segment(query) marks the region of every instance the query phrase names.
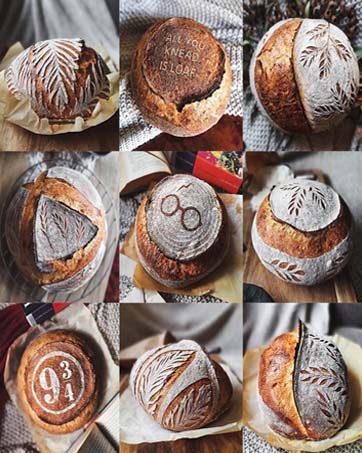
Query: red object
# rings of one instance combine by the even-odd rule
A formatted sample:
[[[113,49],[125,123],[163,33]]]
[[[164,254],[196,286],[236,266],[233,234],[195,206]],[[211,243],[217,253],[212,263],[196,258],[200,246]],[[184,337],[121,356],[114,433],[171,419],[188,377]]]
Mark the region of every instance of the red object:
[[[198,151],[197,155],[192,173],[195,176],[213,185],[221,188],[230,193],[237,194],[242,184],[242,178],[217,165],[215,156],[214,156],[209,152]]]
[[[4,372],[8,349],[15,339],[27,331],[30,326],[27,321],[21,305],[11,305],[0,311],[0,414],[8,396],[4,386]]]

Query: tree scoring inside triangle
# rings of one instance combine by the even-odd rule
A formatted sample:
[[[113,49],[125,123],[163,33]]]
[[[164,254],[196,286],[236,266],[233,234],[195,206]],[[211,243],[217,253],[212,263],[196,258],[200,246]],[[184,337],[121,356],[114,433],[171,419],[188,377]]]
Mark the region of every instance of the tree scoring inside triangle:
[[[77,251],[83,248],[96,236],[98,229],[86,216],[70,208],[64,204],[41,194],[37,206],[34,225],[34,246],[37,266],[43,272],[47,270],[47,263],[56,260],[63,260],[71,258]]]

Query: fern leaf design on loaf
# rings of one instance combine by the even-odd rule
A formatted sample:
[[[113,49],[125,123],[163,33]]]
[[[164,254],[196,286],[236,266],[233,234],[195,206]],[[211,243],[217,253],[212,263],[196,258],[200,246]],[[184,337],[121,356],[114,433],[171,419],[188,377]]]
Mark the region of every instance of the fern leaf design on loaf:
[[[330,24],[319,24],[313,29],[307,32],[306,35],[310,37],[310,39],[313,43],[325,40],[320,46],[316,45],[308,45],[301,54],[300,61],[303,66],[310,67],[315,60],[319,57],[319,78],[322,80],[329,76],[332,68],[332,48],[340,60],[347,61],[352,58],[352,53],[340,40],[330,35]]]
[[[212,387],[209,385],[203,385],[197,390],[194,388],[190,388],[182,398],[179,405],[178,405],[167,415],[165,422],[166,427],[178,426],[181,429],[188,429],[196,423],[201,424],[207,416],[212,400]]]
[[[336,86],[330,89],[332,102],[327,104],[323,104],[316,107],[314,112],[316,116],[321,118],[330,119],[344,112],[348,109],[352,108],[356,102],[358,95],[359,88],[358,84],[354,81],[352,81],[349,88],[349,95],[346,89],[343,89],[339,83],[336,84]]]
[[[59,111],[63,112],[69,100],[68,90],[75,92],[76,72],[79,68],[78,64],[79,54],[82,48],[82,40],[47,40],[39,43],[35,48],[32,62],[35,70],[44,81],[45,88],[49,94],[49,102],[54,104]],[[33,82],[33,96],[36,96],[36,84]],[[44,111],[47,107],[43,105]]]
[[[177,343],[161,346],[146,352],[137,360],[132,369],[130,376],[130,388],[135,398],[147,413],[164,428],[175,432],[199,428],[217,419],[229,406],[232,394],[232,387],[229,379],[222,367],[212,360],[204,350],[196,343],[190,340],[183,340]]]
[[[86,47],[83,39],[52,39],[39,42],[24,51],[15,59],[7,70],[5,76],[8,87],[17,99],[29,99],[32,108],[37,115],[42,118],[47,118],[51,121],[72,121],[78,116],[85,118],[90,117],[99,99],[107,99],[110,94],[110,84],[106,75],[107,69],[100,55],[93,49]]]
[[[147,370],[142,376],[140,383],[140,394],[142,402],[148,409],[151,414],[155,413],[160,396],[159,392],[179,367],[182,367],[193,356],[194,352],[192,351],[175,351],[166,354],[158,360],[154,360],[150,365]]]
[[[286,262],[286,261],[275,260],[270,263],[265,263],[272,266],[275,272],[284,280],[288,282],[298,282],[302,281],[302,280],[305,275],[305,271],[301,269],[300,270],[296,264]]]

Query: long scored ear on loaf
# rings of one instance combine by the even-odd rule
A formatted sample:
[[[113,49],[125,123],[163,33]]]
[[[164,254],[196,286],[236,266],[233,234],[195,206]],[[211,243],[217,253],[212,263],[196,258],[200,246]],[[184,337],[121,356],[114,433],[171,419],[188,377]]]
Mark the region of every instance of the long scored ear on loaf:
[[[131,389],[136,399],[147,412],[160,424],[165,428],[174,431],[183,431],[187,429],[196,429],[209,423],[219,416],[227,408],[231,395],[231,391],[227,385],[227,401],[225,402],[221,395],[219,376],[220,371],[216,370],[214,363],[197,343],[187,340],[183,340],[178,343],[160,347],[147,352],[138,359],[131,373],[130,382]]]
[[[335,344],[327,338],[318,335],[310,331],[306,325],[300,321],[299,330],[299,343],[296,355],[294,377],[294,396],[299,415],[311,439],[318,440],[332,437],[343,427],[348,417],[350,408],[349,389],[347,369],[341,353]]]

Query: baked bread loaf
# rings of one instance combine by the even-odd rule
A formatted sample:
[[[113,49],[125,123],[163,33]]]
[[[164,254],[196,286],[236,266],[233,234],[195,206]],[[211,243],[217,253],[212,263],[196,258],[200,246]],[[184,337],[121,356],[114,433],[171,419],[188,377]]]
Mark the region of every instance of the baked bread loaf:
[[[145,270],[157,281],[170,288],[180,288],[193,284],[207,275],[220,265],[228,250],[230,240],[229,235],[227,215],[224,205],[217,195],[213,188],[206,183],[190,175],[183,175],[180,174],[164,178],[149,191],[143,200],[138,211],[136,219],[136,246],[139,259]]]
[[[327,338],[314,333],[301,322],[299,328],[292,332],[286,333],[276,338],[264,351],[260,360],[258,382],[258,389],[261,409],[269,427],[280,435],[293,439],[321,440],[332,437],[344,426],[348,418],[350,410],[350,400],[348,376],[346,365],[340,352],[336,345]]]
[[[352,218],[348,207],[338,194],[331,187],[319,182],[300,179],[295,179],[288,182],[275,186],[261,204],[253,222],[252,231],[252,242],[256,253],[264,266],[275,275],[286,282],[301,285],[314,285],[337,275],[348,263],[352,250]]]
[[[135,53],[131,70],[131,80],[134,99],[146,120],[163,131],[176,136],[192,136],[197,135],[207,130],[219,121],[227,106],[231,92],[232,74],[229,60],[222,45],[216,40],[208,28],[193,20],[185,18],[172,18],[153,25],[142,38]]]
[[[106,74],[108,70],[101,56],[93,49],[86,46],[82,39],[54,39],[39,42],[26,49],[14,60],[6,71],[5,76],[7,85],[11,93],[19,100],[28,99],[34,112],[41,118],[46,118],[52,123],[71,122],[79,116],[85,119],[91,116],[97,102],[101,99],[108,99],[110,92],[110,85]]]
[[[260,109],[275,126],[288,133],[306,133],[323,131],[331,128],[343,120],[356,104],[359,87],[359,71],[357,58],[347,37],[342,30],[324,20],[296,18],[282,21],[273,26],[262,39],[253,56],[250,67],[250,85]]]
[[[98,404],[99,388],[95,358],[85,339],[73,332],[62,330],[54,330],[39,336],[28,345],[23,353],[17,375],[17,387],[20,402],[25,413],[35,425],[51,433],[58,434],[66,434],[82,428],[91,418],[94,414]]]
[[[159,347],[148,351],[139,358],[132,369],[130,377],[130,387],[136,399],[143,408],[147,412],[164,428],[173,431],[182,431],[201,428],[215,420],[229,407],[232,395],[232,386],[226,373],[196,342],[188,340],[184,340],[177,343]]]
[[[78,171],[64,167],[52,167],[42,173],[31,182],[26,183],[17,190],[7,210],[5,232],[8,247],[19,269],[26,279],[40,285],[47,291],[75,291],[91,279],[98,269],[105,253],[107,232],[105,213],[100,195],[90,181]]]

